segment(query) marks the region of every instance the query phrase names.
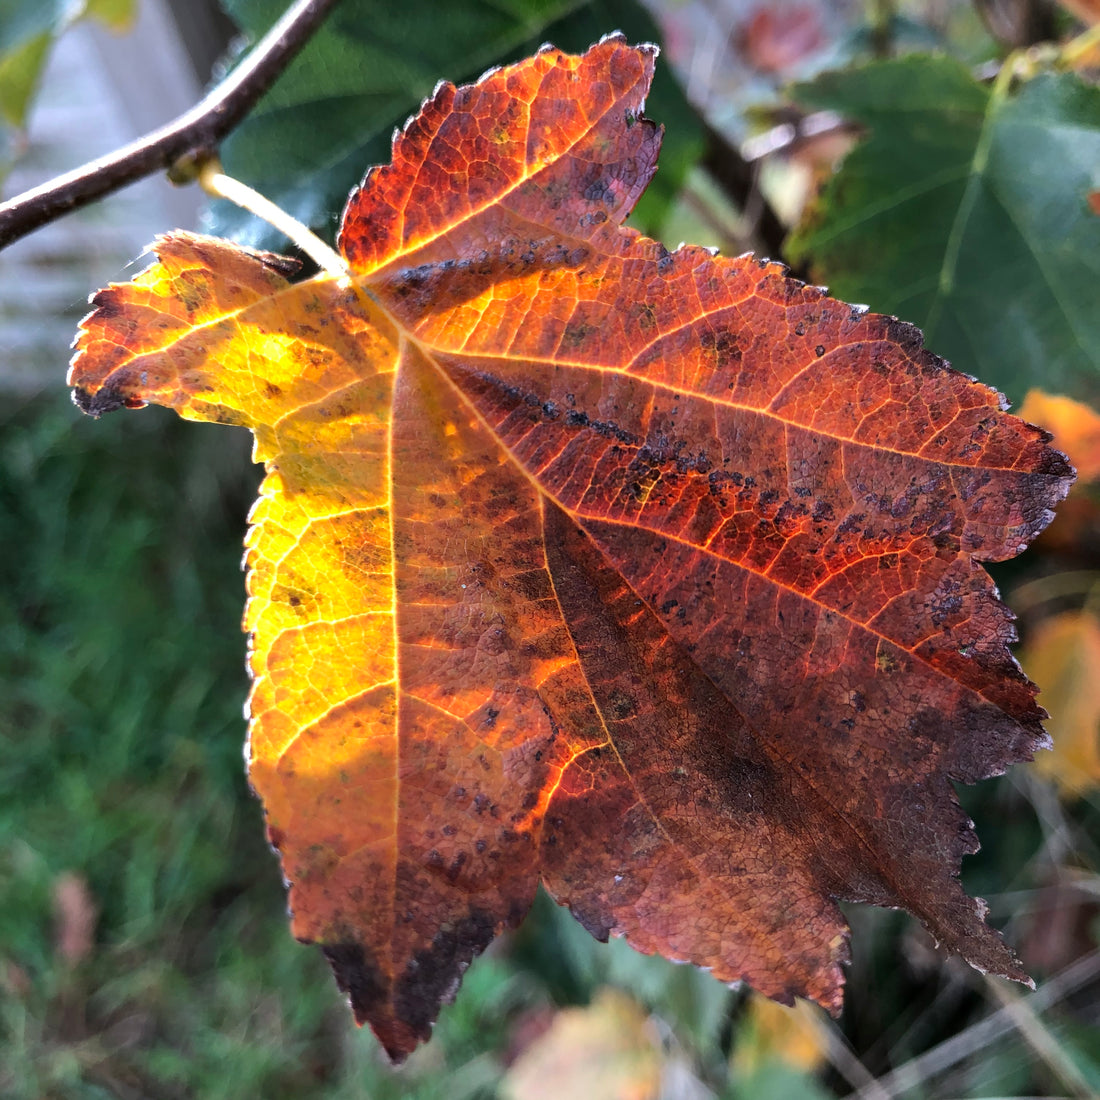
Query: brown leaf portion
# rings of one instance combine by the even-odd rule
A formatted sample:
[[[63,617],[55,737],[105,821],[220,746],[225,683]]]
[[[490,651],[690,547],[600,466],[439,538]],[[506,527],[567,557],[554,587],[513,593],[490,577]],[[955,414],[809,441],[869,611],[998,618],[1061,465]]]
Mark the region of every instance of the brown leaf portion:
[[[545,535],[556,594],[576,645],[594,701],[607,727],[609,744],[579,755],[564,775],[550,805],[542,846],[546,885],[599,940],[623,933],[637,949],[706,966],[722,981],[746,980],[766,993],[789,1001],[796,991],[839,1010],[843,978],[839,964],[847,960],[846,925],[837,907],[824,899],[835,884],[820,853],[814,809],[791,797],[793,784],[731,704],[668,637],[654,614],[606,561],[593,541],[561,510],[548,505]],[[854,839],[840,820],[841,847]]]
[[[606,224],[619,222],[628,214],[655,172],[661,130],[640,114],[652,78],[656,48],[627,48],[621,38],[610,38],[581,56],[568,56],[548,46],[525,62],[486,74],[477,84],[457,88],[444,81],[395,141],[391,165],[370,170],[360,188],[351,194],[342,221],[340,247],[359,277],[379,276],[417,254],[422,264],[439,255],[443,269],[470,281],[488,276],[496,284],[502,273],[493,261],[501,256],[520,272],[542,261],[558,266],[569,243],[578,243]],[[425,298],[433,271],[403,273],[399,297]],[[533,230],[538,231],[526,250],[508,249]],[[533,200],[538,207],[536,222],[526,219]]]
[[[101,292],[83,330],[71,377],[81,405],[93,413],[154,400],[194,417],[247,423],[268,470],[248,535],[252,775],[290,883],[295,934],[322,945],[356,1010],[397,1058],[421,1041],[473,955],[526,911],[540,876],[594,934],[697,963],[787,1001],[799,993],[839,1009],[847,935],[838,898],[908,907],[945,944],[982,968],[1024,978],[1019,966],[956,881],[960,859],[977,845],[949,782],[993,775],[1045,742],[1033,688],[1011,658],[1012,623],[979,561],[1013,556],[1046,524],[1071,475],[1044,433],[1004,413],[1000,398],[924,351],[915,328],[849,307],[786,277],[779,266],[685,247],[673,253],[619,225],[655,170],[660,131],[640,115],[654,55],[611,37],[578,58],[549,49],[462,90],[443,84],[348,203],[340,237],[355,283],[320,278],[290,286],[273,259],[180,233],[158,243],[159,261],[132,284]]]

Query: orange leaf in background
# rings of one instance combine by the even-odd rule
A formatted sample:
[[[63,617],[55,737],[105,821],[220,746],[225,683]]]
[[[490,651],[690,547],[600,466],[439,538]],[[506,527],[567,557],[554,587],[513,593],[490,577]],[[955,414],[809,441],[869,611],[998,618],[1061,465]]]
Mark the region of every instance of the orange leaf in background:
[[[802,1000],[788,1007],[754,994],[749,999],[741,1032],[733,1051],[733,1067],[738,1078],[749,1078],[776,1061],[802,1073],[814,1073],[826,1063],[828,1054],[828,1036],[816,1009]]]
[[[1075,559],[1081,568],[1095,568],[1100,541],[1100,414],[1087,405],[1062,395],[1052,395],[1037,389],[1030,389],[1017,413],[1023,419],[1044,425],[1053,435],[1053,441],[1067,456],[1076,469],[1078,479],[1073,491],[1060,509],[1055,521],[1043,533],[1039,544],[1045,553],[1060,554],[1067,562]],[[1044,683],[1044,678],[1040,675],[1037,682]]]
[[[560,1100],[564,1097],[593,1098],[600,1100],[657,1100],[662,1094],[662,1054],[659,1030],[644,1008],[626,994],[605,986],[588,1006],[564,1008],[556,1013],[550,1028],[521,1053],[501,1081],[501,1100]]]
[[[1100,784],[1100,621],[1088,611],[1070,611],[1043,621],[1030,637],[1021,659],[1026,671],[1045,685],[1045,700],[1050,710],[1050,726],[1055,736],[1053,753],[1042,754],[1036,762],[1037,768],[1070,796],[1079,795]]]
[[[623,935],[639,950],[690,961],[787,1002],[797,993],[839,1011],[848,931],[837,898],[909,908],[943,944],[985,970],[1025,979],[1018,964],[956,879],[961,858],[978,844],[950,784],[995,775],[1046,743],[1034,689],[1011,658],[1012,620],[979,562],[1014,556],[1048,522],[1072,475],[1044,433],[1003,412],[1001,398],[923,350],[917,329],[840,303],[787,277],[780,265],[688,247],[673,252],[619,225],[654,174],[661,130],[640,115],[656,52],[609,38],[578,58],[549,49],[463,89],[444,83],[348,202],[339,241],[355,279],[288,282],[282,260],[180,232],[157,242],[157,261],[131,283],[100,291],[83,326],[70,377],[79,406],[93,414],[154,401],[192,418],[248,425],[267,470],[248,535],[251,771],[290,885],[294,935],[322,946],[354,1008],[396,1059],[421,1042],[473,956],[529,910],[539,880],[596,936]]]
[[[1100,478],[1100,414],[1088,405],[1062,395],[1052,395],[1035,388],[1029,390],[1017,413],[1023,419],[1042,424],[1050,431],[1057,446],[1064,451],[1076,468],[1077,476],[1082,484]]]

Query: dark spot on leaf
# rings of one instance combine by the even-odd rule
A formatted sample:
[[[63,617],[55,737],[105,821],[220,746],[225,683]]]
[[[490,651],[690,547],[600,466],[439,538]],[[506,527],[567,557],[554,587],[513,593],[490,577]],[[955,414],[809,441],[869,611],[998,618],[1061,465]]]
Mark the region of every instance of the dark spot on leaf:
[[[110,386],[104,386],[92,393],[78,386],[72,390],[73,401],[82,412],[95,417],[121,409],[141,407],[144,403]]]
[[[368,956],[361,944],[351,942],[331,945],[321,944],[322,952],[332,968],[339,988],[349,996],[356,1020],[360,1025],[367,1022],[374,1007],[385,1000],[389,992],[389,985],[380,970]]]

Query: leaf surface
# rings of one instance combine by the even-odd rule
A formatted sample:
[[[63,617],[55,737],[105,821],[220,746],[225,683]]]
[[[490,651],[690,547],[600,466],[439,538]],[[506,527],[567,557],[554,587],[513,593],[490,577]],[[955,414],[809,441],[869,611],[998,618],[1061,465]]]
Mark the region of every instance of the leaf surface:
[[[1031,385],[1089,400],[1100,382],[1100,317],[1094,292],[1100,272],[1100,220],[1088,204],[1100,159],[1100,91],[1071,73],[1042,74],[1003,95],[976,81],[962,63],[946,58],[915,56],[827,74],[794,90],[800,102],[840,112],[867,127],[867,137],[849,154],[789,243],[789,255],[842,296],[910,318],[923,328],[926,342],[958,368],[975,374],[1019,401]]]
[[[189,417],[248,425],[267,469],[248,539],[251,712],[250,770],[290,884],[294,934],[322,945],[355,1009],[397,1058],[423,1040],[470,959],[529,909],[539,879],[599,939],[622,934],[639,950],[693,962],[787,1002],[797,993],[839,1011],[848,932],[837,898],[909,908],[944,945],[984,969],[1023,978],[1019,965],[957,881],[960,859],[977,844],[950,784],[993,775],[1045,743],[1033,689],[1008,652],[1014,627],[980,561],[1012,557],[1047,523],[1072,474],[1044,432],[1004,413],[998,396],[924,351],[913,327],[842,304],[749,256],[723,260],[698,247],[669,251],[620,224],[654,172],[661,131],[640,114],[656,51],[610,38],[577,57],[550,48],[467,87],[442,86],[349,199],[339,240],[355,279],[288,282],[284,260],[177,232],[157,242],[157,262],[129,284],[101,290],[83,327],[70,377],[79,405],[94,414],[153,401]]]
[[[416,0],[395,4],[382,0],[343,0],[279,81],[221,147],[227,172],[253,185],[330,241],[349,190],[360,181],[364,166],[388,158],[393,135],[432,93],[441,72],[472,80],[490,66],[530,53],[548,39],[565,49],[581,50],[609,27],[617,27],[636,41],[656,40],[659,31],[637,0],[479,0],[459,6]],[[662,171],[634,219],[646,231],[654,234],[702,144],[701,127],[670,72],[658,73],[648,101],[672,131],[662,156]],[[214,232],[257,247],[275,247],[281,239],[269,226],[229,203],[215,203]],[[260,38],[283,13],[285,0],[222,0],[225,8],[253,40]]]

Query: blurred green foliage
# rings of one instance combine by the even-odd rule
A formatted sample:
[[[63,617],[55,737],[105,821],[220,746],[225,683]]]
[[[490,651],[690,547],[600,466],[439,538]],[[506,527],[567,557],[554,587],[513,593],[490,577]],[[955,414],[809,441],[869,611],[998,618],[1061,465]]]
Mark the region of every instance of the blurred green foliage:
[[[136,14],[137,0],[6,0],[0,12],[0,182],[16,157],[20,139],[34,95],[56,38],[81,18],[92,18],[115,31],[124,31],[132,24]]]
[[[1007,70],[991,88],[959,62],[945,57],[913,55],[826,74],[792,91],[807,106],[835,110],[866,128],[866,136],[846,158],[788,243],[788,255],[841,298],[906,318],[923,329],[927,345],[958,368],[1000,389],[1017,404],[1031,385],[1094,402],[1100,390],[1100,318],[1096,291],[1100,273],[1100,219],[1090,207],[1089,195],[1100,187],[1100,90],[1073,73],[1040,72],[1014,86]]]

